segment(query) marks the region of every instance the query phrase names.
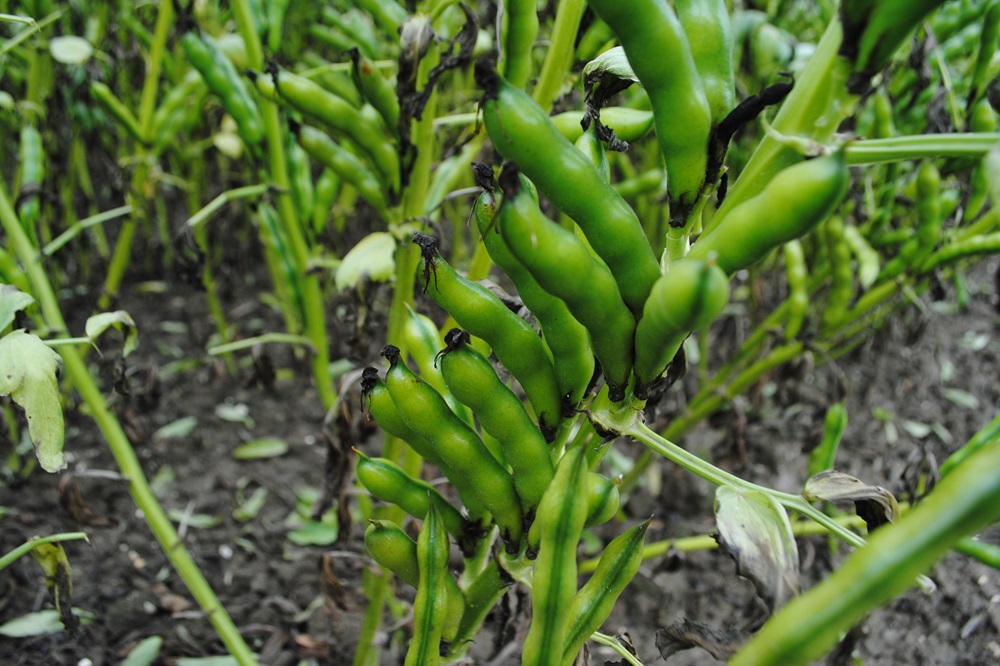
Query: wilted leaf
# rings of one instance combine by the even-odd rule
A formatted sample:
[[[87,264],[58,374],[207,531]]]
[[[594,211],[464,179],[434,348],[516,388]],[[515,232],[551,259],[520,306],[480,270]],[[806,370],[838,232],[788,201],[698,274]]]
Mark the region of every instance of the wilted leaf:
[[[737,652],[753,633],[748,629],[730,629],[718,630],[704,624],[686,618],[681,621],[657,630],[655,642],[663,660],[667,660],[676,653],[683,650],[699,647],[705,650],[719,661],[726,661]]]
[[[62,623],[72,631],[77,625],[77,618],[71,613],[72,585],[72,574],[68,559],[63,548],[60,543],[44,543],[38,545],[30,551],[44,572],[46,588],[52,596],[56,609],[60,614]]]
[[[0,395],[10,395],[11,399],[23,409],[29,425],[29,434],[34,445],[39,462],[46,471],[55,472],[66,467],[63,455],[64,425],[60,401],[57,373],[61,363],[59,355],[44,344],[37,336],[18,329],[0,339]]]
[[[122,662],[120,666],[149,666],[154,663],[158,656],[163,642],[162,638],[158,636],[150,636],[139,643],[133,648]]]
[[[346,254],[336,272],[335,285],[341,291],[355,287],[359,281],[367,278],[375,282],[385,282],[391,280],[395,269],[394,255],[396,248],[395,238],[387,232],[375,232],[365,237]]]
[[[135,323],[129,313],[122,310],[112,312],[102,313],[88,317],[85,328],[86,337],[96,346],[96,339],[109,328],[113,327],[119,330],[124,329],[124,340],[122,354],[126,357],[138,347],[138,331]]]
[[[784,508],[768,495],[762,492],[742,490],[723,485],[717,489],[715,510],[720,546],[735,559],[738,572],[753,582],[758,594],[773,610],[781,606],[799,592],[799,567],[798,552],[791,526]]]
[[[234,457],[241,460],[252,460],[278,457],[286,453],[288,449],[288,445],[283,439],[276,437],[264,437],[249,441],[235,448],[233,452]]]
[[[4,330],[14,321],[16,312],[25,310],[29,306],[35,302],[35,299],[30,295],[21,291],[12,285],[4,284],[0,286],[0,331]]]
[[[87,61],[93,53],[93,48],[87,40],[81,37],[71,35],[55,37],[49,40],[49,49],[52,56],[57,62],[70,65],[80,65]]]
[[[635,83],[639,82],[628,60],[623,47],[617,46],[602,53],[589,62],[584,68],[583,73],[586,80],[594,80],[609,75]]]
[[[808,500],[824,500],[832,502],[854,502],[857,514],[866,522],[869,532],[888,522],[893,522],[899,518],[898,505],[893,495],[885,488],[867,485],[855,477],[833,470],[828,470],[811,477],[806,483],[802,495]]]

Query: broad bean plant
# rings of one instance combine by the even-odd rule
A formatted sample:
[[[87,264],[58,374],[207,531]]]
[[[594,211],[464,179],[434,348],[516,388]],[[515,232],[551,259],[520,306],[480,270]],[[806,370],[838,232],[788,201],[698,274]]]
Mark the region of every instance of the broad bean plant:
[[[53,131],[37,111],[57,95],[36,48],[4,76],[23,108],[7,137],[17,137],[19,197],[0,189],[0,275],[5,283],[0,368],[26,345],[47,363],[40,375],[49,404],[58,402],[55,349],[109,442],[149,525],[239,664],[255,660],[151,494],[133,451],[75,346],[93,340],[41,338],[66,329],[58,301],[59,275],[41,264],[86,232],[107,268],[99,310],[114,303],[140,233],[164,248],[164,262],[200,283],[219,335],[209,351],[235,372],[238,356],[257,344],[290,343],[305,351],[320,401],[332,409],[351,389],[337,386],[329,328],[334,305],[374,306],[381,326],[358,371],[364,413],[384,432],[380,455],[357,452],[356,465],[369,566],[362,586],[368,600],[354,664],[378,664],[387,609],[413,609],[405,664],[466,664],[489,615],[515,584],[527,593],[532,611],[518,654],[525,666],[585,663],[590,641],[610,646],[632,665],[642,660],[601,629],[641,564],[666,550],[645,540],[651,521],[627,524],[622,507],[652,461],[662,458],[715,485],[718,538],[766,602],[771,618],[732,657],[733,663],[790,665],[820,658],[867,612],[914,584],[933,585],[923,574],[952,547],[998,567],[1000,553],[968,537],[1000,517],[1000,419],[994,420],[942,465],[940,482],[918,503],[901,511],[892,495],[832,469],[847,416],[842,403],[832,403],[801,494],[780,492],[728,473],[674,443],[776,369],[806,356],[827,362],[853,350],[915,296],[948,280],[965,299],[964,268],[1000,248],[1000,64],[996,62],[1000,0],[776,0],[760,3],[719,0],[525,0],[464,4],[449,0],[332,0],[323,6],[277,0],[162,2],[109,20],[111,3],[88,3],[88,43],[136,43],[144,66],[138,91],[111,67],[108,53],[69,70],[89,106],[75,110],[131,152],[126,205],[57,227],[38,185],[60,172],[59,200],[94,192],[79,132],[64,155],[43,150]],[[230,243],[212,232],[220,209],[244,204],[247,236],[260,246],[285,330],[236,341],[212,268]],[[799,588],[796,534],[813,529],[834,535],[856,549],[830,578],[803,593]],[[713,336],[761,280],[782,293],[729,355],[712,349]],[[25,3],[27,29],[4,47],[12,51],[45,31],[77,25],[45,0]],[[224,157],[237,187],[210,194],[204,152],[209,144]],[[621,437],[646,447],[622,477],[606,456]],[[180,181],[189,214],[178,230],[167,213],[162,192]],[[863,502],[867,533],[826,510],[830,501]],[[61,466],[61,412],[43,444],[45,469]],[[685,390],[684,408],[665,422],[657,408],[665,395]],[[611,535],[597,558],[581,559],[581,544]],[[112,244],[101,224],[126,217]],[[0,392],[19,402],[21,383],[5,381]],[[34,317],[43,335],[22,331],[22,316]],[[395,578],[413,591],[394,601]],[[129,328],[126,312],[102,324]],[[427,483],[439,471],[446,487]]]

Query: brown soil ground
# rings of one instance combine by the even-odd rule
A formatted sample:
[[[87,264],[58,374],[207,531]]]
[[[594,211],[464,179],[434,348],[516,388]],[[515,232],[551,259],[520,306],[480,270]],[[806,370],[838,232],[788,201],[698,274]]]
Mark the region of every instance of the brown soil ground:
[[[117,360],[112,352],[90,358],[130,434],[149,477],[157,477],[160,500],[169,511],[217,517],[215,526],[188,525],[183,539],[239,627],[268,665],[350,663],[365,602],[360,590],[361,573],[368,564],[361,541],[362,525],[343,526],[339,542],[328,546],[298,546],[287,538],[298,488],[323,488],[328,448],[319,401],[309,384],[307,366],[287,349],[275,348],[271,360],[282,371],[270,388],[255,382],[246,358],[235,377],[203,352],[213,331],[201,293],[171,279],[165,293],[140,295],[137,278],[120,300],[138,323],[143,344],[126,362],[131,398],[112,390]],[[993,279],[999,263],[993,259],[970,274],[971,298],[968,312],[924,314],[914,306],[856,352],[831,364],[804,365],[771,378],[749,398],[685,436],[682,443],[749,479],[795,493],[804,479],[806,454],[817,440],[826,408],[846,386],[850,421],[838,458],[841,469],[905,498],[912,468],[933,459],[939,462],[994,416],[1000,403],[1000,341]],[[24,639],[0,639],[0,664],[116,664],[145,636],[162,636],[161,664],[183,657],[224,654],[222,646],[139,517],[104,442],[90,421],[71,405],[67,411],[67,473],[0,480],[0,553],[35,535],[84,529],[91,541],[66,543],[74,578],[73,604],[97,616],[77,631]],[[861,663],[885,665],[977,665],[1000,662],[1000,573],[954,553],[931,572],[939,590],[930,597],[915,589],[872,615],[852,636]],[[629,631],[644,664],[662,663],[653,642],[656,628],[685,618],[723,629],[743,626],[760,613],[751,584],[736,575],[733,561],[716,551],[670,555],[645,564],[605,629]],[[666,464],[660,466],[661,492],[636,491],[624,508],[630,524],[654,514],[648,541],[712,532],[712,487]],[[50,605],[37,564],[29,557],[0,572],[0,622]],[[240,336],[281,328],[280,319],[258,300],[259,284],[232,275],[223,305]],[[803,578],[807,584],[824,577],[845,555],[844,548],[832,554],[825,538],[800,540]],[[378,436],[365,427],[356,403],[349,404],[352,426],[339,432],[332,449],[378,451]],[[231,453],[238,444],[264,435],[285,438],[290,450],[276,459],[239,461]],[[355,361],[374,361],[378,343],[349,334],[340,309],[331,312],[332,334]],[[498,651],[487,631],[476,646],[477,663],[514,664],[517,648]],[[72,477],[92,514],[82,522],[67,511],[59,489]],[[257,488],[267,488],[267,502],[256,517],[240,522],[233,517],[234,508]],[[195,417],[198,426],[187,436],[157,439],[152,433],[182,417]],[[669,659],[670,665],[719,663],[697,648]],[[402,663],[403,621],[382,663]],[[245,406],[247,419],[240,424],[219,416],[218,405]],[[978,408],[964,407],[946,398],[949,387],[974,395]],[[618,441],[615,448],[625,456],[637,456],[639,447]],[[933,426],[925,436],[912,426],[907,421]],[[593,664],[614,657],[595,649]],[[876,408],[893,417],[890,422],[873,417]],[[79,298],[81,313],[92,307],[90,299]],[[996,528],[983,537],[1000,543]],[[4,441],[0,455],[8,456],[12,443]],[[517,611],[516,594],[505,606]],[[349,502],[357,524],[357,503]]]

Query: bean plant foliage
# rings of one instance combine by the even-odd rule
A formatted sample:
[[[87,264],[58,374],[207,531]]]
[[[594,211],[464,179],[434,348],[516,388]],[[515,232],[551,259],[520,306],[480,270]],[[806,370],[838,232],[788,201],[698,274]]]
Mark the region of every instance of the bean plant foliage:
[[[828,654],[865,615],[915,584],[933,593],[930,567],[952,549],[1000,567],[1000,551],[972,537],[1000,519],[1000,437],[996,419],[924,476],[906,503],[878,484],[835,469],[847,415],[841,395],[830,399],[824,432],[795,493],[744,479],[682,446],[692,428],[733,406],[781,368],[831,362],[852,352],[928,293],[939,296],[952,283],[959,306],[967,299],[966,270],[1000,250],[1000,59],[1000,0],[774,0],[573,0],[488,2],[368,0],[109,3],[1,3],[0,102],[7,165],[0,188],[0,394],[13,441],[30,441],[44,472],[66,468],[64,405],[94,418],[144,519],[235,664],[258,662],[154,493],[108,394],[128,395],[126,367],[140,340],[136,322],[115,304],[133,271],[167,270],[199,286],[216,333],[207,351],[231,375],[250,365],[264,386],[275,383],[269,348],[290,345],[328,416],[328,486],[301,515],[303,543],[338,542],[365,552],[364,613],[353,663],[372,664],[397,651],[408,665],[474,663],[489,651],[488,635],[512,636],[509,657],[529,666],[587,664],[599,644],[635,665],[696,647],[735,664],[804,664]],[[663,542],[647,543],[658,519],[631,520],[630,503],[666,464],[715,486],[715,540],[762,599],[760,618],[736,631],[720,632],[690,619],[659,629],[654,656],[603,630],[634,576],[664,553]],[[249,243],[260,258],[277,329],[246,339],[235,333],[217,277],[230,244]],[[30,550],[41,565],[63,624],[75,631],[70,559],[56,542],[82,536],[63,533],[32,541],[0,558],[0,569]],[[848,553],[834,572],[813,586],[802,582],[798,534],[827,534],[831,551]],[[284,440],[263,437],[237,449],[241,460],[292,455]],[[99,175],[114,161],[126,167],[112,202]],[[94,368],[105,352],[119,360],[113,387]],[[68,312],[70,293],[85,294],[87,318]],[[363,443],[356,420],[377,424],[382,436]],[[733,347],[718,343],[736,320],[745,320]],[[162,647],[154,641],[133,656],[150,664]],[[230,405],[221,415],[244,426],[251,417]]]

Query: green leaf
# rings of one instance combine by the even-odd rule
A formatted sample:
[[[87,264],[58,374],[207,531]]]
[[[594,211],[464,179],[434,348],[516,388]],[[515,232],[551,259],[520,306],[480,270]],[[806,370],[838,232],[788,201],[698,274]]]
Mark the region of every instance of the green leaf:
[[[301,528],[287,532],[287,538],[295,544],[305,546],[311,545],[326,546],[335,542],[338,539],[339,529],[337,525],[331,525],[318,522],[311,522]]]
[[[138,331],[135,323],[129,313],[123,310],[101,313],[88,318],[85,328],[86,337],[96,346],[96,339],[108,329],[113,327],[118,330],[124,330],[123,356],[128,357],[138,346]]]
[[[176,666],[239,666],[238,660],[234,657],[226,655],[227,656],[195,657],[187,657],[179,658],[176,662]]]
[[[241,403],[235,404],[222,403],[216,406],[214,412],[217,417],[225,421],[233,423],[239,423],[248,428],[253,428],[255,424],[254,420],[250,416],[250,411],[248,405]]]
[[[928,436],[932,432],[932,428],[930,425],[920,422],[909,420],[902,420],[902,428],[912,437],[916,439],[922,439]]]
[[[944,397],[955,404],[962,407],[973,410],[978,409],[980,404],[979,399],[973,394],[967,391],[953,388],[945,388],[943,392]]]
[[[858,515],[864,519],[870,531],[888,522],[895,522],[899,517],[898,505],[892,493],[883,487],[867,485],[855,477],[833,470],[828,470],[815,475],[807,481],[802,494],[808,501],[817,500],[824,500],[832,502],[853,502]]]
[[[16,312],[25,310],[29,306],[33,304],[35,300],[32,296],[21,291],[12,285],[4,284],[0,286],[0,331],[4,330],[14,321]]]
[[[252,460],[272,458],[278,457],[285,454],[288,450],[288,445],[283,439],[276,437],[264,437],[249,441],[235,448],[232,455],[237,459],[242,460]]]
[[[0,395],[7,395],[24,410],[29,426],[29,434],[34,445],[39,462],[45,471],[56,472],[66,467],[63,455],[64,427],[57,376],[61,361],[59,355],[44,344],[36,335],[17,330],[0,339]]]
[[[833,468],[837,450],[848,421],[848,415],[845,405],[842,401],[830,406],[825,417],[824,430],[822,441],[810,454],[807,472],[811,475]]]
[[[20,638],[53,634],[64,630],[58,611],[53,609],[29,613],[13,619],[0,626],[0,635],[15,638]],[[74,607],[71,611],[84,623],[89,622],[96,617],[93,613]]]
[[[752,581],[759,595],[774,610],[799,593],[799,562],[797,548],[791,526],[784,508],[770,496],[760,491],[743,490],[724,485],[716,490],[715,510],[720,546],[735,559],[738,572]]]
[[[163,426],[154,432],[153,437],[154,440],[162,440],[186,437],[192,433],[198,424],[197,418],[193,416],[186,416],[171,422]]]
[[[93,48],[87,40],[81,37],[71,35],[55,37],[49,40],[49,49],[52,56],[57,62],[69,65],[80,65],[86,62],[93,54]]]
[[[265,505],[268,495],[268,491],[266,487],[260,486],[233,511],[233,517],[236,521],[245,522],[251,520],[257,516]]]
[[[388,232],[375,232],[365,237],[346,254],[336,272],[335,283],[338,290],[342,291],[353,288],[365,278],[375,282],[387,282],[392,279],[395,268],[396,239]]]
[[[163,640],[160,636],[150,636],[139,643],[133,648],[122,662],[120,666],[149,666],[154,663],[158,656],[162,646]]]
[[[209,529],[217,526],[222,523],[223,517],[207,514],[189,514],[179,509],[171,509],[167,511],[169,519],[178,524],[186,524],[187,526],[199,529]]]

